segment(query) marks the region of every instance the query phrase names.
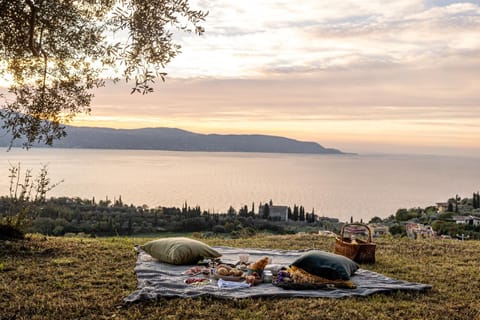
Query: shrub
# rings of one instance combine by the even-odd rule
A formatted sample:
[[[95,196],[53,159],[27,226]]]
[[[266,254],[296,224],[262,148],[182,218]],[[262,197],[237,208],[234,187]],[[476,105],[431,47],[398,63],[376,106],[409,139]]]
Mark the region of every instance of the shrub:
[[[230,233],[232,239],[239,239],[240,237],[240,232],[235,230]]]
[[[61,182],[52,184],[48,175],[47,167],[43,165],[37,177],[32,176],[31,169],[27,169],[22,173],[20,162],[15,166],[11,165],[9,169],[9,195],[7,198],[7,207],[4,213],[4,217],[0,223],[3,225],[0,237],[14,239],[23,239],[28,225],[34,214],[35,210],[32,210],[37,204],[45,202],[47,192],[51,190]]]
[[[240,235],[243,237],[250,237],[255,235],[256,234],[256,230],[254,228],[248,227],[246,228],[242,228],[240,231]]]
[[[24,239],[24,233],[20,230],[14,226],[9,224],[0,224],[0,240],[19,239]]]
[[[226,230],[224,226],[220,225],[215,225],[212,229],[213,232],[216,233],[226,233]]]

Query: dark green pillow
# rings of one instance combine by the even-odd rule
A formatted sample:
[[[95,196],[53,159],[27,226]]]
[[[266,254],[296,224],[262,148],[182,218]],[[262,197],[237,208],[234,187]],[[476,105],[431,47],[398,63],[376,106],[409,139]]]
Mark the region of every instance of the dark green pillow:
[[[216,258],[221,256],[221,254],[203,242],[183,237],[176,237],[172,238],[165,238],[151,241],[141,246],[140,247],[154,258],[162,262],[178,265],[187,265],[196,263],[204,258]]]
[[[300,268],[309,273],[317,276],[332,280],[336,280],[340,279],[345,280],[349,280],[351,275],[359,268],[355,262],[345,256],[318,250],[313,250],[304,254],[295,260],[291,265]]]

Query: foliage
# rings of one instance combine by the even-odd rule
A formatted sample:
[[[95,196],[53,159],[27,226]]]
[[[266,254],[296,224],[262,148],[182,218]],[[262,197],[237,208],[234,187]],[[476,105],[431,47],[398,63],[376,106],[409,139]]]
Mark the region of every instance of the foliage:
[[[167,298],[156,301],[125,305],[122,300],[137,288],[137,280],[134,273],[136,258],[133,246],[152,239],[110,238],[70,238],[44,237],[34,235],[28,240],[9,244],[0,242],[0,262],[5,266],[0,273],[0,309],[5,319],[178,319],[286,319],[408,319],[478,319],[480,294],[478,265],[471,262],[480,260],[480,242],[474,241],[435,240],[377,239],[376,264],[361,267],[395,278],[432,285],[432,290],[424,293],[410,293],[395,292],[387,295],[379,294],[364,298],[331,299],[321,298],[252,298],[233,300],[206,298]],[[261,236],[237,239],[210,238],[201,240],[211,245],[250,248],[300,249],[313,248],[332,251],[334,239],[310,235],[298,236]]]
[[[405,224],[409,222],[422,224],[431,225],[434,231],[439,235],[445,235],[462,239],[466,237],[469,239],[480,239],[480,226],[465,224],[457,224],[453,217],[458,216],[473,216],[480,217],[480,210],[476,206],[479,198],[478,193],[473,193],[473,198],[462,198],[458,195],[447,200],[447,211],[439,211],[437,207],[433,206],[429,206],[425,208],[398,209],[395,215],[391,215],[383,220],[377,217],[372,218],[371,223],[383,223],[389,226],[389,230],[392,235],[406,236]]]
[[[45,203],[47,193],[58,185],[61,181],[53,185],[48,175],[47,165],[42,166],[38,175],[35,179],[32,173],[32,169],[27,169],[23,174],[20,162],[15,166],[12,165],[9,169],[10,174],[9,197],[2,197],[3,202],[0,208],[0,230],[3,238],[11,238],[15,239],[22,238],[31,219],[35,217],[33,213],[32,207],[41,204]]]
[[[370,223],[382,223],[382,219],[380,217],[376,216],[372,218],[371,218],[369,222]]]
[[[82,0],[78,1],[44,0],[0,0],[0,76],[12,82],[0,112],[0,116],[4,121],[2,126],[12,134],[12,140],[24,138],[24,146],[29,147],[35,142],[52,144],[53,140],[65,136],[64,123],[72,119],[78,113],[89,112],[93,88],[105,86],[105,76],[118,75],[133,83],[132,93],[139,92],[144,94],[153,91],[151,85],[159,76],[163,81],[166,75],[165,67],[180,51],[180,46],[173,42],[173,30],[177,29],[201,34],[205,31],[200,25],[207,13],[190,9],[188,0]]]
[[[404,225],[396,224],[394,224],[389,227],[390,234],[395,235],[406,236],[406,229]]]
[[[0,240],[19,239],[23,239],[24,237],[24,232],[23,232],[17,227],[15,225],[8,222],[0,222]]]
[[[337,231],[339,227],[338,219],[323,218],[313,221],[300,221],[296,222],[274,221],[270,219],[264,219],[261,214],[256,215],[251,212],[245,217],[245,205],[237,212],[232,206],[226,213],[211,213],[203,210],[198,206],[191,208],[186,202],[182,208],[168,207],[149,208],[144,206],[127,205],[121,201],[121,197],[117,200],[102,200],[60,197],[56,198],[45,199],[28,203],[29,211],[32,218],[28,231],[48,235],[58,235],[82,233],[100,236],[147,234],[159,232],[212,232],[218,234],[234,233],[241,237],[254,235],[260,231],[270,232],[279,234],[303,231],[309,226],[317,230],[321,228],[326,230]],[[0,218],[3,212],[7,212],[10,204],[10,197],[0,197]],[[312,217],[314,213],[306,215]]]
[[[405,209],[401,208],[403,209],[398,209],[395,215],[397,221],[406,221],[411,220],[411,219],[420,217],[422,213],[422,209],[418,208],[411,209],[409,210]]]

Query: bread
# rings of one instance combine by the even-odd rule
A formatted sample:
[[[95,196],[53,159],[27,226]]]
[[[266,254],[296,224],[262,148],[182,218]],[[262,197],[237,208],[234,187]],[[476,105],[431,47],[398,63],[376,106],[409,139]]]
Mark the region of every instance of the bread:
[[[225,276],[229,275],[229,273],[230,273],[228,269],[224,267],[221,267],[217,269],[217,274]]]
[[[263,257],[259,260],[254,263],[250,264],[249,267],[250,269],[257,270],[262,270],[265,268],[269,261],[269,257],[265,257],[267,256]]]
[[[231,269],[229,273],[229,275],[238,277],[243,275],[243,271],[239,270],[234,268],[235,269]]]

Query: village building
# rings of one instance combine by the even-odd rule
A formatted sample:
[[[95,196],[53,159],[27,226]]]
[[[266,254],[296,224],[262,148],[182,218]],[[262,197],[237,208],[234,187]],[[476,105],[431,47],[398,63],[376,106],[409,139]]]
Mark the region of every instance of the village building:
[[[442,213],[447,211],[448,209],[448,202],[438,202],[440,203],[436,203],[437,209],[437,213]]]
[[[274,205],[268,205],[269,209],[269,211],[268,218],[272,220],[279,221],[288,221],[288,206]],[[264,211],[265,205],[261,205],[259,208],[259,213],[263,213]]]
[[[456,224],[464,224],[468,225],[479,226],[480,224],[480,217],[472,216],[454,216],[453,219],[455,220]]]
[[[406,226],[406,232],[408,237],[413,239],[417,239],[430,238],[435,237],[436,234],[432,227],[428,225],[426,225],[415,223],[407,223]]]
[[[385,225],[376,223],[370,223],[372,224],[368,224],[368,226],[371,230],[372,234],[372,237],[380,237],[391,234],[390,233],[389,231],[389,227]]]

